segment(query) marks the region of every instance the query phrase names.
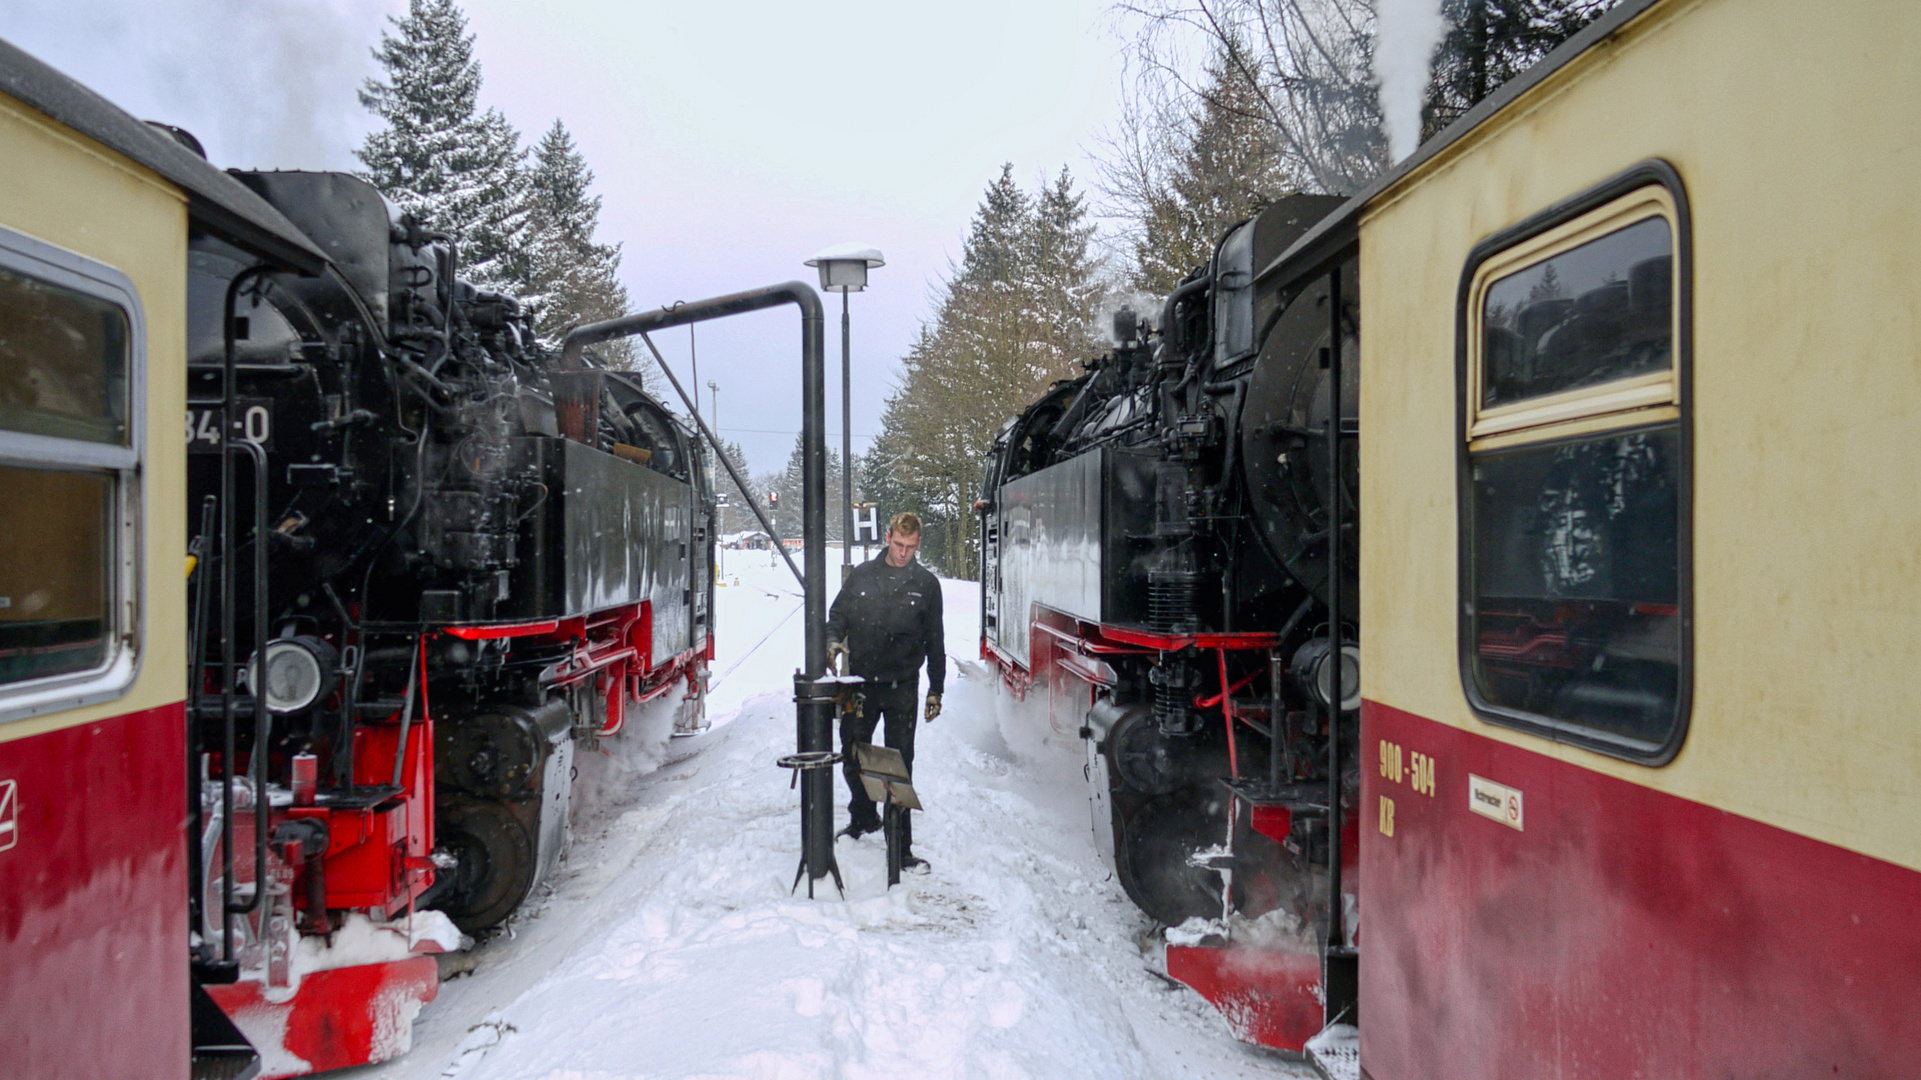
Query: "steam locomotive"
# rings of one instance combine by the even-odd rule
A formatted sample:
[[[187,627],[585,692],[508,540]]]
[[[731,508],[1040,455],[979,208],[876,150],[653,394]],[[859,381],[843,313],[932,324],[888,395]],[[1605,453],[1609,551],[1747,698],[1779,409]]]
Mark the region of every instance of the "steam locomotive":
[[[1319,983],[1316,937],[1329,934],[1331,849],[1352,863],[1354,828],[1330,828],[1329,740],[1339,740],[1351,774],[1356,734],[1328,716],[1334,664],[1341,665],[1339,712],[1358,707],[1356,369],[1344,369],[1342,395],[1333,395],[1331,348],[1354,355],[1358,300],[1353,264],[1286,293],[1254,289],[1255,274],[1341,200],[1297,195],[1277,202],[1224,236],[1213,257],[1167,297],[1156,324],[1125,308],[1114,318],[1115,347],[1006,424],[992,447],[981,500],[983,653],[1017,696],[1044,684],[1053,733],[1085,746],[1095,835],[1128,895],[1148,915],[1167,926],[1202,919],[1217,938],[1240,925],[1292,936],[1303,943],[1302,981]],[[1337,484],[1329,451],[1329,416],[1334,409],[1344,452]],[[1172,950],[1168,967],[1178,977],[1212,953]]]
[[[233,174],[331,256],[318,277],[268,271],[216,235],[195,237],[190,252],[187,439],[191,550],[200,555],[190,593],[189,757],[198,776],[190,870],[197,961],[213,996],[258,1044],[273,1027],[256,1018],[278,1012],[290,1037],[326,1011],[321,980],[297,978],[288,965],[356,917],[382,924],[431,907],[469,934],[503,923],[550,872],[566,840],[575,749],[618,734],[636,705],[674,693],[682,730],[700,724],[710,637],[714,488],[699,443],[633,376],[585,363],[569,371],[535,337],[532,316],[513,299],[460,280],[457,245],[393,210],[372,186],[340,173],[240,172]]]

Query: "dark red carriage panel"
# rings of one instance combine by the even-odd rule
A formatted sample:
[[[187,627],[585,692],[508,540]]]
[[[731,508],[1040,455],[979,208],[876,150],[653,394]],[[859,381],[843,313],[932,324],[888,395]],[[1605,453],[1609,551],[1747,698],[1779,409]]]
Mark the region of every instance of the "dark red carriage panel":
[[[1362,714],[1362,1065],[1375,1080],[1513,1077],[1595,1078],[1882,1077],[1913,1075],[1921,1052],[1921,930],[1921,873],[1369,701]]]
[[[0,1017],[0,1074],[20,1080],[71,1077],[93,1080],[186,1078],[189,1067],[188,889],[183,825],[186,817],[184,706],[173,704],[0,744]]]

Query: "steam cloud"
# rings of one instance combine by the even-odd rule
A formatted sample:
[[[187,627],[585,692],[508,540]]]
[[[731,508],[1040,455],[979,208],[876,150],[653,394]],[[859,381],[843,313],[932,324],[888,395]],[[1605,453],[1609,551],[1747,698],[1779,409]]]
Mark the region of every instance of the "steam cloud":
[[[1377,0],[1377,33],[1373,61],[1378,87],[1378,97],[1392,160],[1402,161],[1416,149],[1420,141],[1421,107],[1430,77],[1432,57],[1447,28],[1440,9],[1440,0]]]
[[[362,80],[377,71],[370,54],[390,13],[404,10],[404,0],[179,0],[167,3],[129,4],[112,0],[4,0],[8,40],[141,118],[171,123],[193,132],[205,145],[211,160],[222,167],[348,169],[359,166],[351,151],[377,122],[359,106],[356,92]]]

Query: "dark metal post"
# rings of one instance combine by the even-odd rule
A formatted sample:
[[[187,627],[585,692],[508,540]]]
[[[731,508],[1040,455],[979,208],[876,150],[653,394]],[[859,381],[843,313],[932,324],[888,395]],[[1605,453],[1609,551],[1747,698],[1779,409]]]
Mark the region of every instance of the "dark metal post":
[[[1346,945],[1342,877],[1343,789],[1342,720],[1344,657],[1342,635],[1343,480],[1341,451],[1343,354],[1341,266],[1337,263],[1329,274],[1330,345],[1328,354],[1329,406],[1326,435],[1330,470],[1328,521],[1328,607],[1330,640],[1328,704],[1328,764],[1329,916],[1323,979],[1327,1023],[1353,1010],[1355,1003],[1355,957]]]
[[[841,324],[842,348],[842,407],[843,449],[842,459],[843,515],[843,561],[842,580],[844,581],[851,569],[851,547],[853,536],[851,465],[851,362],[849,290],[842,288],[843,310]]]
[[[899,884],[904,861],[903,826],[908,811],[898,806],[890,796],[885,805],[883,825],[886,850],[887,879],[889,888]]]
[[[580,351],[589,344],[641,334],[661,328],[695,323],[793,303],[802,310],[803,508],[804,546],[803,571],[805,634],[804,667],[796,677],[798,750],[803,754],[832,752],[831,711],[833,695],[820,680],[829,674],[826,653],[825,546],[824,314],[819,295],[810,285],[796,281],[575,327],[563,338],[561,367],[578,366]],[[802,859],[800,869],[810,883],[829,874],[840,880],[832,846],[832,772],[823,768],[801,769]]]

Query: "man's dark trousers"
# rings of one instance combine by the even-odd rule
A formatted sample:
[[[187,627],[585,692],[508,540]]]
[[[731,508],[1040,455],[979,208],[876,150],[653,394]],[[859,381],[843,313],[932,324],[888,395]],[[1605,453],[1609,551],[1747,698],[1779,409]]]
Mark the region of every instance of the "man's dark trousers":
[[[850,791],[850,823],[866,828],[878,827],[880,819],[875,803],[867,797],[851,747],[856,742],[870,742],[878,722],[881,726],[886,746],[900,752],[912,775],[915,730],[919,721],[918,676],[895,683],[867,683],[862,686],[863,705],[861,717],[842,716],[840,733],[841,745],[849,749],[842,768]],[[911,849],[911,812],[901,816],[903,851]]]

